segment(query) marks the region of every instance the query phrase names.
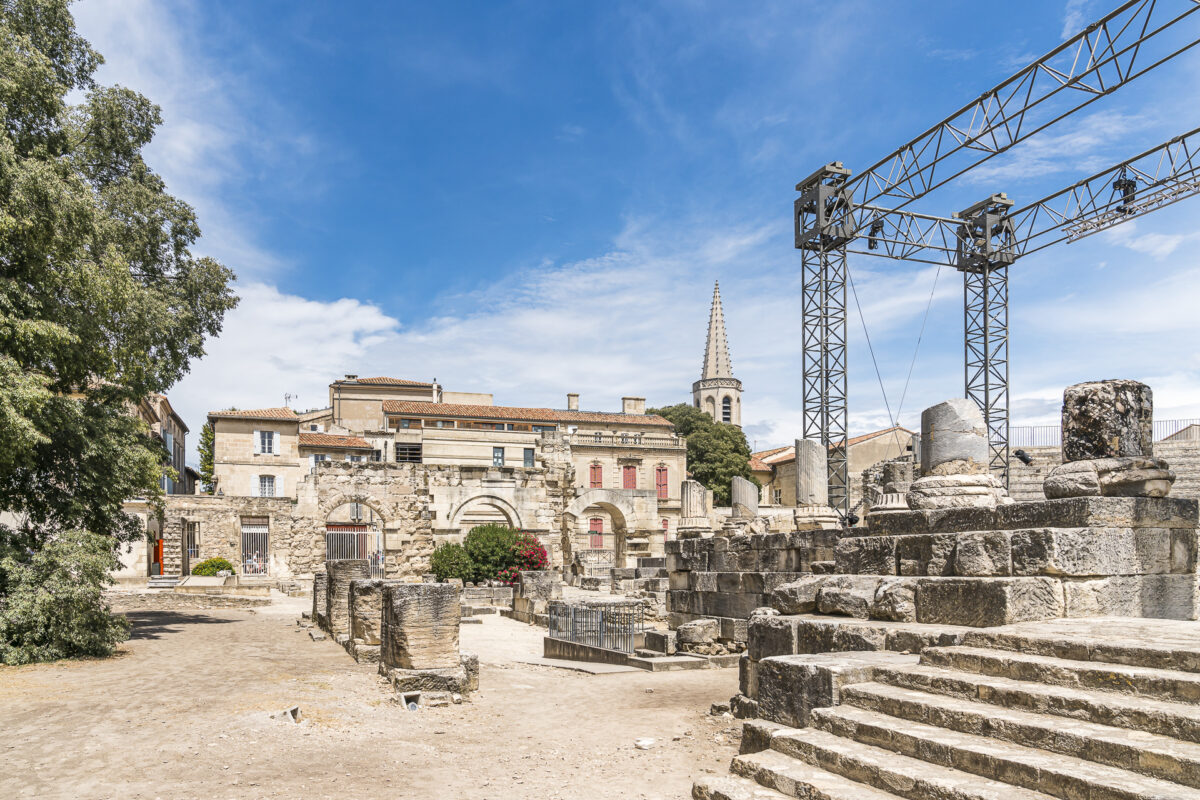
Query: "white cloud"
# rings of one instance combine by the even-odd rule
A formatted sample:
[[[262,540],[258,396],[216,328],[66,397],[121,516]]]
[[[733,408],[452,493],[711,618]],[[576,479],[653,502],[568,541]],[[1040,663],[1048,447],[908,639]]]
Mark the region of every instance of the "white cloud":
[[[1061,36],[1064,41],[1081,32],[1088,20],[1087,12],[1090,0],[1067,0],[1064,10],[1063,25]]]

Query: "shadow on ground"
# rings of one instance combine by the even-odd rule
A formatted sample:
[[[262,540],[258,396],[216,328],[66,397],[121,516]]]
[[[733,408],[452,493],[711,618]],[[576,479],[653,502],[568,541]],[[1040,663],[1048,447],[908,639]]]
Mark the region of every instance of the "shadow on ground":
[[[124,613],[131,625],[130,640],[149,639],[157,639],[166,634],[181,633],[187,625],[227,624],[237,622],[238,620],[212,617],[201,613],[191,613],[171,611],[132,611]]]

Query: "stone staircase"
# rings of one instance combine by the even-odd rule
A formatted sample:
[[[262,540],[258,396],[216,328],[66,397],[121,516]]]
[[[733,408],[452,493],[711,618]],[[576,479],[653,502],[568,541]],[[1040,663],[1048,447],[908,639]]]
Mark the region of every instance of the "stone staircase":
[[[695,783],[692,796],[698,800],[766,800],[789,797],[829,800],[1046,800],[1200,800],[1200,623],[1175,623],[1166,637],[1153,628],[1133,636],[1119,629],[1107,639],[1072,637],[1058,630],[1026,635],[983,630],[965,635],[961,646],[926,647],[919,656],[899,656],[872,669],[868,679],[840,687],[836,705],[812,710],[808,727],[795,728],[764,721],[746,722],[741,753],[732,761],[731,775],[707,777]]]
[[[181,578],[177,575],[171,575],[158,575],[150,576],[147,585],[147,589],[158,589],[173,590],[176,585],[180,582]]]

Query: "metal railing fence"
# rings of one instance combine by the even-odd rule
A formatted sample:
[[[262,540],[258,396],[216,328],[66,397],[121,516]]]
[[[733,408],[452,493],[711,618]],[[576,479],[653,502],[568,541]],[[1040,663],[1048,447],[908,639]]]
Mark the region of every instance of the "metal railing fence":
[[[1061,425],[1036,425],[1034,426],[1011,426],[1009,432],[1009,448],[1015,448],[1053,446],[1062,446]],[[1200,441],[1200,418],[1188,418],[1184,419],[1153,420],[1153,438],[1154,442],[1167,441]]]
[[[364,559],[369,562],[370,574],[371,578],[384,578],[384,553],[382,531],[368,529],[344,531],[327,530],[325,534],[326,542],[326,560]]]
[[[636,635],[645,630],[644,609],[641,603],[624,603],[584,604],[560,602],[551,602],[548,609],[548,635],[553,638],[580,644],[628,653],[634,652]]]
[[[575,552],[575,560],[583,568],[583,574],[587,576],[606,575],[615,565],[615,552],[610,549],[580,549]]]

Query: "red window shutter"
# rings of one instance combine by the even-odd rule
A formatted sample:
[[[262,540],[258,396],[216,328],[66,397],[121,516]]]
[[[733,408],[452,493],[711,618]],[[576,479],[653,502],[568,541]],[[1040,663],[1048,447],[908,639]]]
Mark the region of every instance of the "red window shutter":
[[[603,530],[603,520],[599,518],[594,518],[589,521],[590,539],[590,544],[591,548],[596,549],[603,548],[604,543]]]
[[[623,469],[623,489],[637,489],[637,468],[633,465],[626,465]]]
[[[590,488],[602,488],[603,479],[602,481],[603,467],[597,463],[590,466],[590,473],[589,478]]]
[[[668,499],[668,483],[667,474],[668,472],[666,467],[658,467],[656,470],[656,486],[658,499]]]

